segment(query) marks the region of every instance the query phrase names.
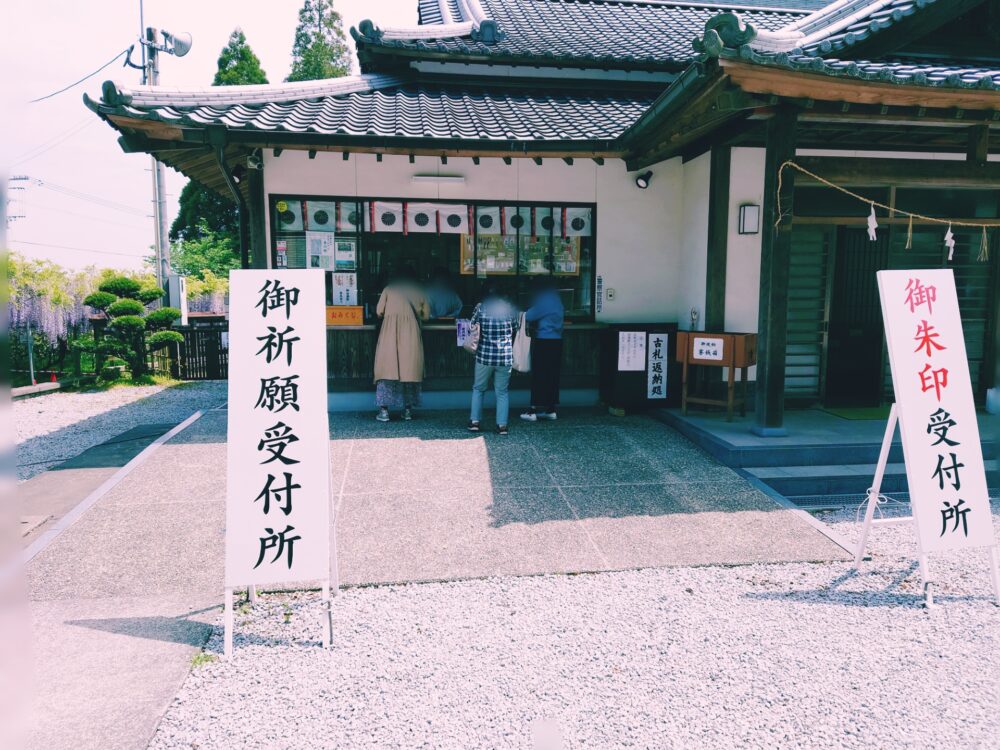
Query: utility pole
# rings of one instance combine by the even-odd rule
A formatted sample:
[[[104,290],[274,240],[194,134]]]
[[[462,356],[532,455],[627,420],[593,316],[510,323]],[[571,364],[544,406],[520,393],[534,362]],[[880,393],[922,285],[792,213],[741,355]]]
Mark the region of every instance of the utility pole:
[[[156,275],[158,287],[165,289],[170,272],[170,251],[167,224],[165,190],[162,164],[153,155],[151,159],[152,167],[156,261]],[[157,29],[149,27],[145,29],[145,42],[143,46],[146,59],[144,65],[143,84],[153,86],[159,85],[159,33]]]

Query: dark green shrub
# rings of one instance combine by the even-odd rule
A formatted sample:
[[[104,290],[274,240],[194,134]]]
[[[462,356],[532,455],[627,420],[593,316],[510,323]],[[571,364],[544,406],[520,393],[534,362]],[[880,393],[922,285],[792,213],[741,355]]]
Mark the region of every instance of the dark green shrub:
[[[99,290],[116,296],[120,298],[137,298],[141,289],[140,283],[127,277],[120,276],[111,278],[100,284]]]
[[[124,315],[113,319],[110,323],[108,327],[123,333],[135,333],[145,330],[146,324],[144,319],[137,315]]]
[[[107,314],[116,319],[123,316],[141,316],[145,311],[145,306],[140,300],[125,298],[127,299],[120,299],[111,304],[107,308]]]
[[[169,307],[163,307],[148,313],[145,318],[147,327],[151,330],[165,329],[171,326],[173,322],[181,317],[181,311],[175,308]]]
[[[165,294],[164,290],[158,287],[148,287],[139,290],[135,297],[145,305],[162,298]]]
[[[89,306],[97,310],[101,311],[105,310],[117,300],[116,296],[110,293],[100,291],[88,295],[84,300],[84,304]]]
[[[151,350],[161,348],[171,343],[182,343],[184,339],[182,335],[175,331],[162,330],[151,334],[147,339],[147,345]]]

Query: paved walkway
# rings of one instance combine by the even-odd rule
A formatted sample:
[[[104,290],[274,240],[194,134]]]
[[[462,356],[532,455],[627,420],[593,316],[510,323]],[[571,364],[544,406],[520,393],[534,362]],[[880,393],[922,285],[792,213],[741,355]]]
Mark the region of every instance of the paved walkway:
[[[665,426],[643,416],[620,419],[583,411],[554,424],[518,425],[508,437],[464,433],[461,413],[425,415],[411,423],[377,424],[370,414],[331,416],[331,442],[341,570],[346,584],[698,564],[845,559],[845,552],[793,512],[785,510]],[[38,700],[29,746],[40,748],[143,748],[188,672],[192,658],[208,636],[222,597],[225,474],[225,411],[210,413],[163,446],[34,559],[27,569],[32,612]]]

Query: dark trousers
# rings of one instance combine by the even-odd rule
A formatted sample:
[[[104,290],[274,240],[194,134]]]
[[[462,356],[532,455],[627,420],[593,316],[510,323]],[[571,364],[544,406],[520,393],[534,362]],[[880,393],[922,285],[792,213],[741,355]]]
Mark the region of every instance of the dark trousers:
[[[531,404],[541,412],[552,412],[559,403],[559,390],[562,350],[562,339],[547,339],[531,338]]]

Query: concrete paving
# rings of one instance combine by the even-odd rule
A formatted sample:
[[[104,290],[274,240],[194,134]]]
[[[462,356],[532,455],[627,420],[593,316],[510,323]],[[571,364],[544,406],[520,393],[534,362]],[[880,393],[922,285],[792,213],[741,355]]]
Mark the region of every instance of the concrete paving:
[[[465,415],[455,412],[421,413],[413,423],[376,424],[370,413],[332,415],[330,444],[342,583],[357,584],[560,572],[571,573],[654,566],[847,559],[844,549],[662,424],[646,417],[613,418],[594,410],[580,410],[555,423],[516,424],[508,437],[465,433]],[[162,446],[31,562],[26,570],[31,601],[37,689],[29,748],[143,748],[177,691],[218,615],[222,592],[225,477],[225,411],[213,411]]]

